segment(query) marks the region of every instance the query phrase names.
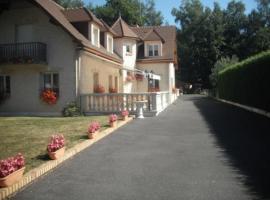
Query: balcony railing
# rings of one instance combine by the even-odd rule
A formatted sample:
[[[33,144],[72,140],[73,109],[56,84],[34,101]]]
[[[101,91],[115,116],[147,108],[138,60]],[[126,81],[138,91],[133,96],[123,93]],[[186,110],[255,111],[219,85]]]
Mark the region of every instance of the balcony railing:
[[[128,110],[131,114],[135,114],[136,112],[137,101],[145,101],[144,107],[144,111],[147,116],[153,116],[160,112],[167,107],[171,103],[176,100],[177,96],[166,91],[164,92],[142,93],[112,93],[94,94],[96,93],[90,94],[85,94],[81,95],[80,102],[81,106],[81,110],[83,113],[92,115],[95,114],[108,113],[106,114],[115,113],[119,113],[124,110]]]
[[[47,63],[46,56],[46,44],[38,42],[31,42],[29,43],[22,43],[4,44],[0,44],[0,64],[4,64],[8,63],[15,64],[45,64]]]

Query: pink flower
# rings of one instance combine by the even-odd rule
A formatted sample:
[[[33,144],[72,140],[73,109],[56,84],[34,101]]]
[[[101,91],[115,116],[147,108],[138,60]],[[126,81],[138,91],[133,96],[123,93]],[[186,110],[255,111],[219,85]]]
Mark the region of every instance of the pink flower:
[[[7,176],[15,171],[16,171],[21,168],[24,167],[25,163],[25,160],[22,154],[20,153],[19,152],[16,156],[8,158],[4,160],[0,160],[0,178],[6,177]]]
[[[115,114],[111,114],[109,117],[109,122],[111,123],[117,121],[117,115]]]
[[[128,116],[129,114],[130,113],[126,110],[123,110],[121,113],[122,116]]]
[[[49,143],[47,147],[47,150],[50,152],[54,152],[60,149],[65,146],[65,140],[63,135],[52,135]]]
[[[92,122],[89,126],[88,131],[89,133],[93,133],[100,129],[101,127],[99,123],[100,122]]]

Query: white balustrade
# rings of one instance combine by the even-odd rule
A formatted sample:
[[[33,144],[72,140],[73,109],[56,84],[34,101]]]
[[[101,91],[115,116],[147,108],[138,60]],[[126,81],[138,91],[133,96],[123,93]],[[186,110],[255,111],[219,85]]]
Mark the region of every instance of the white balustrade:
[[[145,113],[154,113],[154,115],[158,113],[167,107],[171,103],[170,101],[171,97],[171,93],[167,92],[155,92],[151,93],[106,93],[100,94],[96,93],[86,94],[82,94],[80,99],[81,111],[84,113],[118,113],[124,110],[128,110],[131,113],[136,113],[136,102],[141,101],[145,102],[143,109]]]

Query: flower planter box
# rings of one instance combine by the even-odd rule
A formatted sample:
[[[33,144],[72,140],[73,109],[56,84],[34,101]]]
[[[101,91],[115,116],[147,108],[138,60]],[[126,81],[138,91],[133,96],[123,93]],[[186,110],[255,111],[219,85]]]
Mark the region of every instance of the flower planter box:
[[[117,125],[117,121],[112,122],[108,123],[111,125],[109,126],[115,128]]]
[[[128,116],[122,116],[123,121],[126,121],[128,118]]]
[[[62,148],[54,152],[49,152],[48,150],[48,154],[49,156],[52,160],[56,160],[60,158],[64,155],[65,151],[65,147],[62,147]]]
[[[98,134],[99,132],[99,130],[98,130],[93,133],[88,132],[88,138],[90,139],[94,139],[95,134]]]
[[[12,185],[22,179],[23,174],[25,169],[25,167],[20,168],[19,170],[15,171],[7,176],[3,178],[0,178],[0,187],[7,187]]]

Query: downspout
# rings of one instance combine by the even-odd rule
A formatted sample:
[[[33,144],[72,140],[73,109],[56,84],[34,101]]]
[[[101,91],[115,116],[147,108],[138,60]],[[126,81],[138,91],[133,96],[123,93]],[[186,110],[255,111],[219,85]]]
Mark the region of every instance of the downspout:
[[[77,50],[76,55],[75,72],[76,86],[75,91],[76,89],[75,93],[76,93],[77,104],[79,107],[82,115],[82,111],[81,92],[80,85],[81,79],[81,57],[80,52],[81,51]]]

